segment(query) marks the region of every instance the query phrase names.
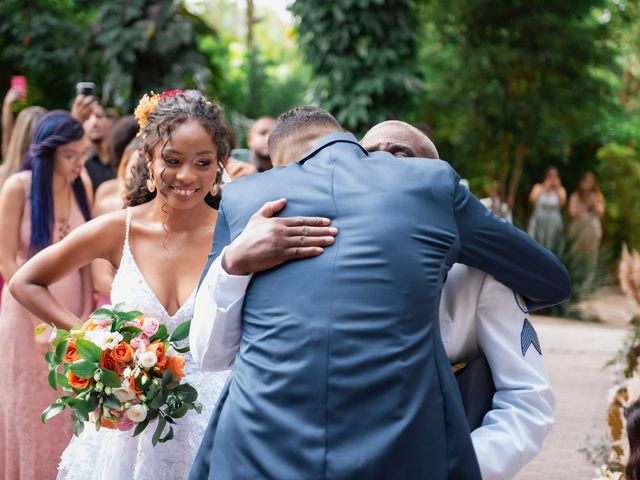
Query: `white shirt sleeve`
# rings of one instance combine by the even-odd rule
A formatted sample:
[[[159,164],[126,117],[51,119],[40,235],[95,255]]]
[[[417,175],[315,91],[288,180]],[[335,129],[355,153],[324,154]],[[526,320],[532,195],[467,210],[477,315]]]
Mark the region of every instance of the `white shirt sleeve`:
[[[196,296],[193,316],[190,329],[190,351],[195,362],[204,371],[219,371],[229,369],[233,363],[239,347],[241,332],[241,313],[246,290],[253,275],[239,276],[229,275],[222,266],[221,261],[227,248],[225,248],[211,266],[200,286]]]
[[[491,411],[486,414],[480,427],[472,432],[471,437],[481,470],[483,480],[503,480],[512,479],[516,473],[537,455],[554,422],[555,401],[541,355],[532,343],[523,355],[521,341],[521,336],[525,320],[528,316],[524,303],[516,299],[514,292],[487,275],[478,299],[477,314],[477,327],[478,345],[488,360],[496,388]]]

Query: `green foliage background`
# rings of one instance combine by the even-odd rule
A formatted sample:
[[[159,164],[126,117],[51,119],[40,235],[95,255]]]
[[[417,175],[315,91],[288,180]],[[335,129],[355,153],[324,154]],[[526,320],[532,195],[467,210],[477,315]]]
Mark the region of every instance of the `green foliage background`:
[[[261,7],[250,19],[243,0],[111,0],[5,0],[0,3],[0,85],[7,89],[11,75],[26,74],[29,87],[28,103],[53,108],[69,108],[77,81],[95,81],[108,105],[127,113],[145,91],[197,87],[223,104],[241,144],[251,119],[264,115],[274,116],[296,105],[315,101],[333,113],[345,127],[358,135],[380,120],[395,118],[421,124],[433,136],[441,155],[470,180],[471,189],[480,197],[493,190],[513,206],[516,224],[523,226],[530,212],[526,194],[548,164],[557,165],[569,194],[584,171],[593,169],[599,176],[607,202],[605,241],[615,255],[623,241],[639,246],[638,150],[640,143],[640,0],[576,0],[568,3],[537,0],[335,0],[331,2],[296,0],[290,4],[294,24],[287,24],[272,9]],[[251,30],[254,42],[245,39]]]

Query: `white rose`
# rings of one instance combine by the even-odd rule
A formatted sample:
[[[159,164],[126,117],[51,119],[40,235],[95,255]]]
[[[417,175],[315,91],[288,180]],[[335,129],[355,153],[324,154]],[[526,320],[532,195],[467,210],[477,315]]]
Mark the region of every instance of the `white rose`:
[[[123,388],[116,388],[112,390],[112,394],[114,394],[118,399],[121,403],[123,403],[132,400],[135,396],[135,394],[134,394],[127,389]]]
[[[141,354],[138,359],[138,364],[143,368],[147,369],[153,367],[157,362],[157,358],[154,352],[146,352],[142,354]]]
[[[147,413],[143,406],[139,404],[131,406],[126,412],[127,417],[134,422],[139,423],[145,420]]]

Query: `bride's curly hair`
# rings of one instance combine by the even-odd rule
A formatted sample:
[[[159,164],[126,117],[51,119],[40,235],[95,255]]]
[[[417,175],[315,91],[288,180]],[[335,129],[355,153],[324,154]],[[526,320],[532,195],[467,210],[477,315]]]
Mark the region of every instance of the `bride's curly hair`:
[[[138,135],[142,138],[139,153],[142,161],[137,162],[133,170],[133,177],[127,186],[126,199],[126,206],[136,206],[152,200],[157,195],[156,191],[152,192],[147,188],[147,181],[151,177],[147,166],[153,159],[154,150],[161,143],[166,144],[170,140],[172,131],[178,126],[189,120],[197,120],[210,135],[216,147],[217,153],[217,167],[216,186],[221,184],[223,169],[230,152],[230,140],[229,131],[224,120],[222,108],[218,105],[207,100],[202,93],[196,90],[187,90],[160,96],[156,99],[157,103],[147,113]],[[209,192],[205,200],[211,205],[217,203]],[[148,102],[149,97],[145,95],[142,99]]]
[[[627,480],[640,480],[640,400],[636,400],[624,410],[627,426],[627,433],[629,444],[629,455],[627,463],[625,466],[625,475]]]

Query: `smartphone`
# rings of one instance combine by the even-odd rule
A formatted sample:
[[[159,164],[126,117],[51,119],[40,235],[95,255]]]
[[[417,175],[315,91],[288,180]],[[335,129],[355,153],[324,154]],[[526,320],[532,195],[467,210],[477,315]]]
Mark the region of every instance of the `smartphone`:
[[[91,96],[95,96],[96,92],[96,87],[95,83],[91,82],[78,82],[76,85],[76,94],[79,95]]]
[[[23,94],[21,99],[23,100],[26,98],[27,86],[26,78],[27,77],[19,75],[21,76],[12,76],[11,79],[11,88],[17,88],[21,90],[22,90]]]

